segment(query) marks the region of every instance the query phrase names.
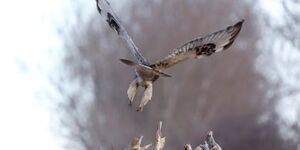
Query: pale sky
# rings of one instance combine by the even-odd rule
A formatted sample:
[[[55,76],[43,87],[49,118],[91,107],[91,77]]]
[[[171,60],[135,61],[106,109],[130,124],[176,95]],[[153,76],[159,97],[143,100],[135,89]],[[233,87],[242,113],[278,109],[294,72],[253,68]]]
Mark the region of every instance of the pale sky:
[[[0,1],[0,16],[1,20],[0,37],[1,42],[0,45],[1,52],[0,59],[1,76],[0,81],[0,109],[0,149],[7,150],[63,150],[62,138],[58,137],[52,128],[56,126],[53,118],[56,118],[52,104],[44,93],[51,94],[51,96],[56,97],[54,88],[48,79],[51,74],[57,72],[64,54],[63,41],[57,33],[57,28],[62,28],[66,29],[76,24],[74,10],[72,7],[72,0],[15,0],[11,1]],[[81,3],[80,8],[83,17],[89,16],[93,9],[96,11],[95,1],[77,0]],[[123,0],[116,5],[118,7],[126,1]]]
[[[37,0],[15,1],[0,1],[0,14],[1,22],[0,35],[1,41],[0,48],[2,53],[0,56],[1,75],[0,82],[0,114],[0,149],[7,150],[62,150],[60,143],[56,140],[55,135],[51,130],[50,114],[47,104],[47,99],[41,99],[37,94],[52,87],[48,82],[46,75],[58,65],[55,62],[60,59],[60,53],[62,44],[55,32],[55,26],[59,25],[63,20],[62,14],[65,4],[60,0]]]
[[[74,23],[71,5],[71,0],[29,0],[25,1],[19,0],[14,0],[10,1],[0,1],[0,16],[1,20],[0,37],[1,41],[0,46],[1,51],[0,60],[1,75],[0,82],[0,110],[0,149],[7,150],[63,150],[61,138],[56,137],[55,133],[53,132],[51,118],[55,117],[51,111],[51,107],[48,98],[39,95],[46,91],[52,91],[54,87],[49,82],[47,78],[49,74],[56,70],[64,53],[62,46],[62,41],[56,31],[57,27],[61,27],[67,22],[71,27]],[[276,19],[279,14],[278,6],[269,0],[264,0],[261,4],[270,6],[266,10],[272,13]],[[91,13],[95,6],[94,1],[82,5],[86,14]],[[127,0],[121,0],[122,4]]]

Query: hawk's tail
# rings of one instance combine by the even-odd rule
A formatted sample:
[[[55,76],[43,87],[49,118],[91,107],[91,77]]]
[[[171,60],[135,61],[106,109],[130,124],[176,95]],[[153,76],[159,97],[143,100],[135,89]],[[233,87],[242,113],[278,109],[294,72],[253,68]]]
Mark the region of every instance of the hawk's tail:
[[[132,66],[137,66],[138,68],[147,70],[152,72],[157,75],[165,77],[171,77],[171,75],[169,75],[160,71],[154,69],[154,68],[144,65],[138,64],[130,60],[124,59],[120,59],[121,62],[127,65]]]
[[[124,59],[120,59],[121,62],[125,64],[130,66],[134,66],[138,65],[138,64],[130,60]]]

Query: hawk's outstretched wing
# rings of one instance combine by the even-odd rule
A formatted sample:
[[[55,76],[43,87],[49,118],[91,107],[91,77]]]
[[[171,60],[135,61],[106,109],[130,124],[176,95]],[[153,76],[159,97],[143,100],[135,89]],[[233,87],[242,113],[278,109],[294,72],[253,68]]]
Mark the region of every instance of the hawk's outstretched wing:
[[[137,59],[139,64],[148,64],[147,60],[144,58],[138,50],[138,49],[128,34],[125,28],[123,27],[118,18],[115,14],[107,0],[96,0],[97,4],[97,9],[100,14],[104,17],[111,28],[115,30],[120,37],[126,44],[128,48],[129,48],[131,52],[136,58]]]
[[[162,70],[170,67],[182,61],[186,60],[190,58],[201,58],[205,56],[208,56],[214,53],[222,51],[228,48],[234,41],[238,34],[241,29],[244,20],[240,21],[234,25],[230,26],[225,29],[218,31],[203,37],[199,37],[186,43],[180,47],[175,49],[166,57],[156,63],[151,65],[151,67],[157,70]]]

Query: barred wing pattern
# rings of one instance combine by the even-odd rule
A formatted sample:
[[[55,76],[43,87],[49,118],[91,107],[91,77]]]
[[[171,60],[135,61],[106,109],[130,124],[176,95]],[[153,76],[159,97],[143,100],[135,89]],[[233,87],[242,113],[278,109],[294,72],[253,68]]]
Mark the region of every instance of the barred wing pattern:
[[[209,56],[214,53],[222,51],[226,49],[231,46],[241,29],[244,20],[240,21],[234,25],[230,26],[225,29],[218,31],[203,37],[199,37],[186,43],[180,47],[172,51],[169,55],[158,62],[154,64],[150,66],[156,70],[162,70],[170,67],[178,63],[191,58],[201,58],[205,56]]]
[[[128,34],[125,28],[123,27],[118,18],[115,14],[107,0],[96,0],[97,5],[97,9],[100,14],[101,15],[105,18],[108,24],[112,29],[116,31],[120,38],[124,41],[131,52],[136,58],[137,59],[139,64],[149,65],[149,64],[146,59],[142,56],[135,44],[133,42],[131,38]]]

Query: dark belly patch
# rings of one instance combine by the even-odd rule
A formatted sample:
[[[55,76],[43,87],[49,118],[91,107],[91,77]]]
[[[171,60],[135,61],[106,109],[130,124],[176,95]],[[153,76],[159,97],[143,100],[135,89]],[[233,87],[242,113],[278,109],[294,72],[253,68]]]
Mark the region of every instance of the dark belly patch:
[[[160,76],[156,75],[152,78],[152,82],[155,82],[159,77]]]

